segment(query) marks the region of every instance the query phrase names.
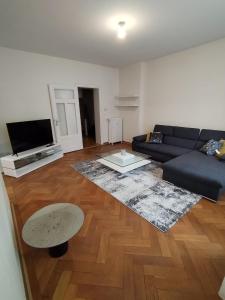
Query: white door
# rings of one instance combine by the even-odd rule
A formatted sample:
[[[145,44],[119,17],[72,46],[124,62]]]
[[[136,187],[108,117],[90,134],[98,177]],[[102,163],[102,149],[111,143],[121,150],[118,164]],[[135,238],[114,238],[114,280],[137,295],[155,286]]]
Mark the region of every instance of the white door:
[[[80,114],[78,93],[78,89],[76,87],[68,88],[50,85],[49,88],[53,119],[55,131],[56,138],[58,143],[60,143],[63,149],[64,153],[82,149],[83,147],[81,127]]]

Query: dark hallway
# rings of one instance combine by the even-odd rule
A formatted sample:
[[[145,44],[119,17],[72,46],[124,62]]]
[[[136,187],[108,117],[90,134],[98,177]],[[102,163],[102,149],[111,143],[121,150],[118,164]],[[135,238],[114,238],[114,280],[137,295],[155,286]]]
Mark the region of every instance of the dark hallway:
[[[94,89],[88,88],[84,88],[78,87],[79,99],[80,110],[81,122],[82,134],[83,140],[83,144],[84,148],[94,146],[96,145],[95,126],[95,122],[94,101]]]

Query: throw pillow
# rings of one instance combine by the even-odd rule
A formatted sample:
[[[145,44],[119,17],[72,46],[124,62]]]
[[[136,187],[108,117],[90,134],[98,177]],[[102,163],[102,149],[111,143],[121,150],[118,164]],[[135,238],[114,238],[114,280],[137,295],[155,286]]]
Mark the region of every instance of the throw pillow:
[[[204,145],[203,146],[200,150],[202,152],[210,156],[212,156],[216,154],[216,150],[220,150],[220,149],[222,145],[220,141],[216,141],[213,139],[210,140]]]
[[[225,154],[219,158],[219,160],[225,163]]]
[[[145,142],[149,142],[151,134],[151,132],[148,132],[146,138]]]
[[[157,144],[161,144],[162,143],[163,135],[161,132],[152,132],[150,138],[149,143]]]
[[[223,157],[224,155],[225,157],[225,140],[220,140],[221,145],[220,150],[219,148],[216,152],[216,156],[219,158]]]

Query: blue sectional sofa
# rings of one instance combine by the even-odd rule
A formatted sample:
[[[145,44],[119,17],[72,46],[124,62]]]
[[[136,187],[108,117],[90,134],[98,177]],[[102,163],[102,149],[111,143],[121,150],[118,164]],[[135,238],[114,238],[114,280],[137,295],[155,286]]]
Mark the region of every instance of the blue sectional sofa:
[[[160,131],[163,135],[163,144],[155,144],[145,143],[146,135],[137,136],[133,138],[132,149],[135,151],[147,154],[151,156],[153,160],[157,160],[163,162],[163,179],[165,180],[215,201],[218,200],[221,195],[225,194],[225,162],[220,161],[215,157],[206,155],[198,150],[209,140],[212,139],[218,140],[225,139],[225,131],[209,130],[205,129],[201,130],[197,128],[190,128],[173,126],[155,125],[154,131]]]

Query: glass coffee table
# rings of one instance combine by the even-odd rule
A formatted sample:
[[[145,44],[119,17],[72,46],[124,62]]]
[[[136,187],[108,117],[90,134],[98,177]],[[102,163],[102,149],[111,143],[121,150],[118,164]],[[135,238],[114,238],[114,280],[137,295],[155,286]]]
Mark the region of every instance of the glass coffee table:
[[[149,159],[149,155],[147,155],[133,151],[124,149],[120,149],[122,150],[115,150],[110,152],[102,153],[101,153],[96,156],[100,157],[97,161],[106,166],[122,174],[138,168],[145,165],[152,163]]]

